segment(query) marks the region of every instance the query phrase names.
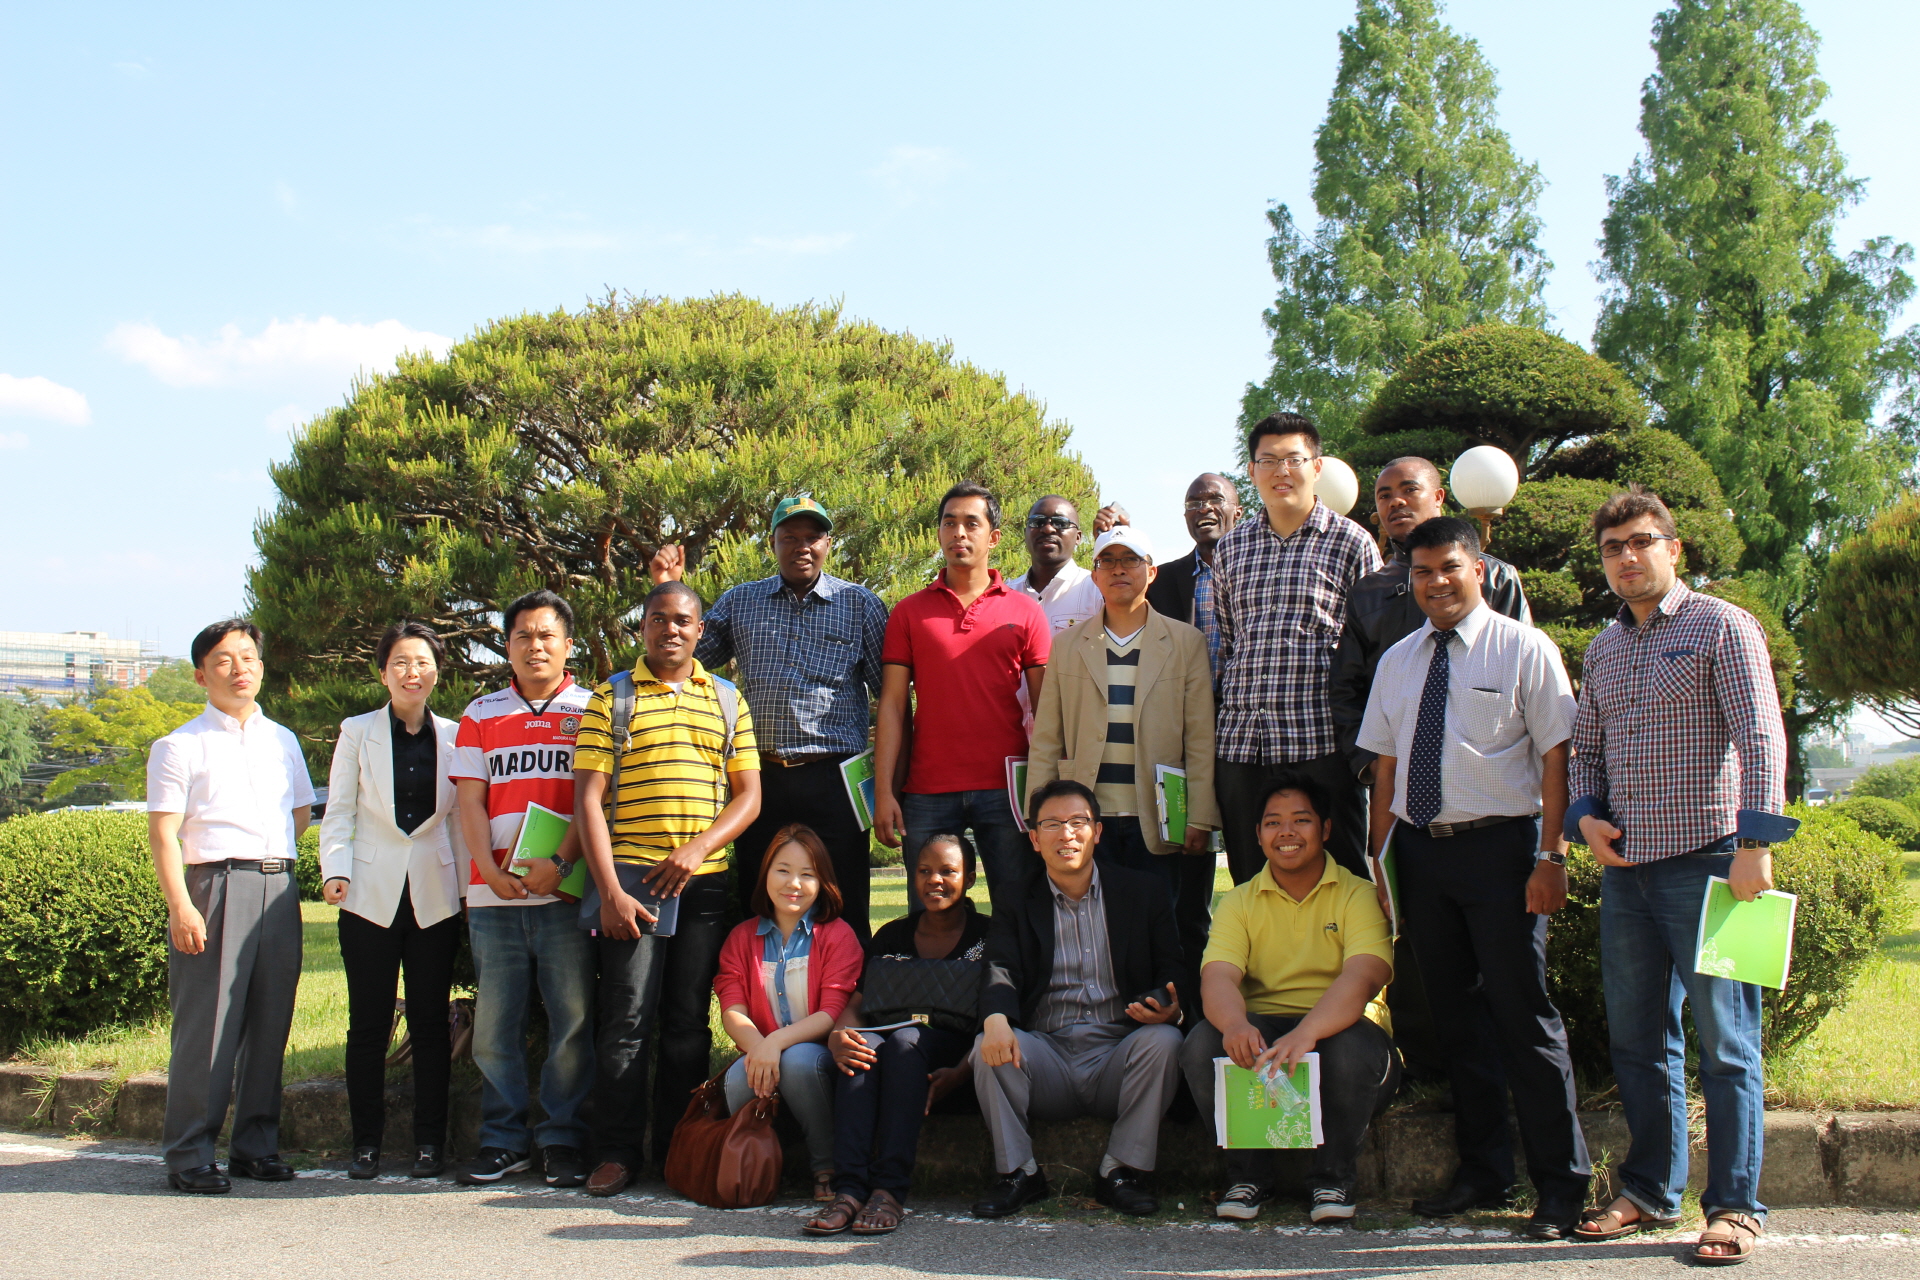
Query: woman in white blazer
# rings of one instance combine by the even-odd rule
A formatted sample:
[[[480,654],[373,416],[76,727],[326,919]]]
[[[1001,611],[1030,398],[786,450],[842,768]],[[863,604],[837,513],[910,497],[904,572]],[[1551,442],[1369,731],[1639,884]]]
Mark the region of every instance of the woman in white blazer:
[[[435,1177],[444,1167],[451,1054],[449,1008],[452,971],[460,939],[460,889],[467,871],[450,776],[457,724],[430,712],[427,706],[445,650],[433,630],[415,621],[389,627],[375,651],[382,681],[392,696],[388,706],[344,721],[332,761],[328,799],[320,830],[320,859],[326,902],[339,905],[339,943],[350,996],[345,1061],[354,1149],[349,1176],[368,1180],[379,1173],[385,1117],[385,1070],[398,977],[404,970],[407,1020],[414,1072],[414,1177]]]

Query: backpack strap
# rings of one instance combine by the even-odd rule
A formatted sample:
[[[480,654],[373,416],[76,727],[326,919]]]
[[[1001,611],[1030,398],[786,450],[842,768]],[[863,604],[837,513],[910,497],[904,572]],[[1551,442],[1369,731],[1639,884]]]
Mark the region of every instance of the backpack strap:
[[[631,670],[615,673],[611,679],[612,701],[610,711],[610,727],[615,749],[612,772],[603,796],[603,807],[611,830],[619,785],[621,758],[631,741],[631,722],[636,696]]]
[[[723,763],[732,756],[738,717],[739,699],[737,685],[719,676],[712,676],[725,727],[722,755]]]

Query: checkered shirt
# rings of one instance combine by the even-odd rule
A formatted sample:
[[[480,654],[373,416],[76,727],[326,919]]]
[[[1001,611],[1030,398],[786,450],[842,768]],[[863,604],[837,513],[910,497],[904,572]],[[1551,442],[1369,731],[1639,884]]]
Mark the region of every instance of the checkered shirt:
[[[1779,814],[1784,806],[1785,733],[1765,637],[1757,621],[1741,608],[1676,583],[1645,623],[1637,624],[1626,606],[1589,646],[1572,738],[1570,827],[1587,812],[1606,816],[1624,833],[1614,849],[1629,861],[1645,863],[1695,850],[1732,834],[1759,836],[1760,825],[1748,815]]]
[[[805,598],[797,597],[779,575],[739,585],[724,592],[707,614],[705,632],[695,651],[699,661],[711,671],[737,659],[740,688],[753,713],[762,754],[858,754],[869,746],[870,698],[878,696],[887,611],[879,597],[864,587],[823,573]]]
[[[1344,624],[1349,590],[1361,578],[1383,564],[1373,539],[1356,524],[1317,501],[1304,523],[1285,539],[1273,534],[1264,511],[1227,533],[1215,547],[1214,605],[1218,624],[1220,701],[1216,738],[1218,758],[1238,763],[1277,764],[1311,760],[1334,753],[1338,745],[1327,696],[1328,670]]]

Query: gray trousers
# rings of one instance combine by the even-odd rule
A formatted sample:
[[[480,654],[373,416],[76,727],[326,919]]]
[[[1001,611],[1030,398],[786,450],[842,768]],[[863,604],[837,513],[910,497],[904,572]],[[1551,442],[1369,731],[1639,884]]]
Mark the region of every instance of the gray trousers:
[[[1174,1096],[1182,1037],[1175,1025],[1141,1025],[1127,1019],[1117,1023],[1082,1023],[1054,1032],[1015,1031],[1022,1065],[985,1066],[977,1037],[970,1057],[977,1096],[992,1138],[997,1173],[1010,1173],[1034,1158],[1028,1129],[1029,1119],[1062,1120],[1091,1115],[1114,1121],[1106,1153],[1121,1164],[1144,1172],[1155,1168],[1160,1123]]]
[[[234,1114],[229,1147],[231,1159],[253,1160],[277,1154],[283,1064],[302,961],[302,923],[294,874],[189,864],[184,870],[189,897],[206,922],[207,941],[200,955],[188,955],[168,945],[172,1032],[162,1153],[171,1172],[211,1165],[231,1097]]]

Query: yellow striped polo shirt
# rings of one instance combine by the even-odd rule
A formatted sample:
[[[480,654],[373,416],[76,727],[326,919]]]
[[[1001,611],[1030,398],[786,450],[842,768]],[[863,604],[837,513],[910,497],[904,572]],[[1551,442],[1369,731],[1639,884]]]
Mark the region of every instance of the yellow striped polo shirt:
[[[620,756],[617,807],[610,827],[614,859],[649,866],[664,860],[676,848],[705,831],[728,803],[731,793],[723,774],[761,769],[751,717],[744,696],[740,697],[731,753],[723,760],[725,724],[713,677],[697,662],[678,693],[639,663],[633,671],[635,697],[628,746]],[[612,683],[597,685],[582,716],[574,753],[575,768],[612,774],[615,749],[611,726]],[[725,845],[706,856],[699,875],[726,870],[729,851]]]

